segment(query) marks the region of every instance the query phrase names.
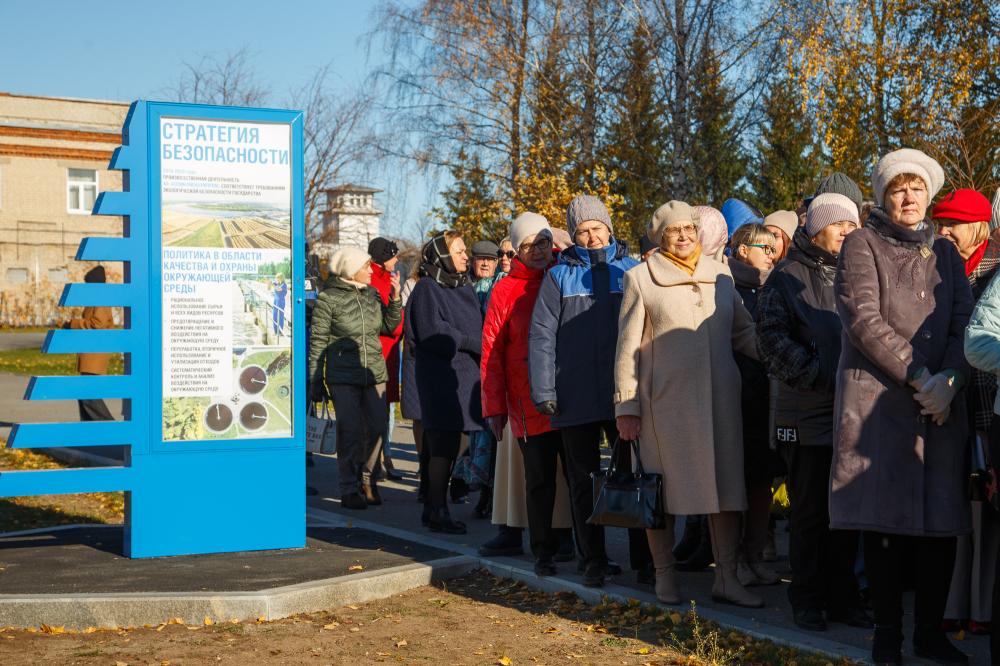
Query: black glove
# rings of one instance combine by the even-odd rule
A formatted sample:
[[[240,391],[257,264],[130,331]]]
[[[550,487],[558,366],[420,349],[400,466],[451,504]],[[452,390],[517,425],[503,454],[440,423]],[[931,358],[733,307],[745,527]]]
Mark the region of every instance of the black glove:
[[[540,414],[547,415],[554,415],[558,413],[557,401],[545,401],[535,404],[536,409]]]
[[[328,398],[324,382],[321,380],[314,380],[311,385],[310,390],[310,398],[312,402],[325,402]]]

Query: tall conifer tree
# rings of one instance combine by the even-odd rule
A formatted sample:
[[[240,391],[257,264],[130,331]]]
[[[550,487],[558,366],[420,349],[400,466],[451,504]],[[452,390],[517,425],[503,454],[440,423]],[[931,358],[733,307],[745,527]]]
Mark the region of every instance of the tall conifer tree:
[[[748,174],[749,193],[747,198],[762,211],[768,212],[780,209],[794,209],[802,198],[811,194],[820,173],[820,157],[812,126],[804,111],[802,100],[793,82],[787,78],[780,78],[773,81],[764,102],[765,124],[757,141]]]
[[[656,100],[657,81],[653,68],[654,55],[646,25],[641,20],[637,25],[627,51],[620,88],[617,92],[617,112],[608,132],[606,154],[609,158],[609,166],[618,174],[612,189],[623,198],[616,235],[628,241],[633,250],[638,250],[638,242],[654,210],[667,199],[665,191],[663,142],[665,129]]]
[[[711,40],[706,38],[703,42],[701,53],[693,73],[691,91],[693,97],[692,112],[693,134],[687,164],[691,204],[706,204],[718,207],[722,202],[733,194],[737,184],[744,175],[746,161],[734,124],[735,99],[731,88],[725,84],[720,68],[720,63]]]

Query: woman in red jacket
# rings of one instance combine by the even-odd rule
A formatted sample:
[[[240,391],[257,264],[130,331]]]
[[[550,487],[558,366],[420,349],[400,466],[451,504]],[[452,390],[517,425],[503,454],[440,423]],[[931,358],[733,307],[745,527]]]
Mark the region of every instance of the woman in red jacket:
[[[516,218],[510,228],[511,242],[516,253],[509,275],[497,283],[492,293],[484,324],[481,375],[483,413],[499,441],[508,422],[523,454],[530,540],[537,575],[554,575],[556,571],[553,559],[559,547],[558,533],[552,528],[552,517],[556,496],[557,457],[562,455],[562,439],[550,423],[550,416],[538,413],[531,399],[528,369],[528,331],[536,298],[546,269],[552,263],[553,237],[547,220],[542,215],[526,212]]]

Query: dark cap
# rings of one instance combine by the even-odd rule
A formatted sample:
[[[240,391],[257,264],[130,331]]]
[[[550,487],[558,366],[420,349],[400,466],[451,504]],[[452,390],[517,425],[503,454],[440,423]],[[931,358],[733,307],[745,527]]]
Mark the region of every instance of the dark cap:
[[[487,240],[480,240],[473,244],[471,251],[471,256],[476,257],[487,257],[496,258],[498,257],[499,249],[498,245],[491,241]]]
[[[392,241],[382,237],[376,237],[370,241],[368,248],[368,253],[374,263],[383,264],[397,255],[399,250],[396,244]]]

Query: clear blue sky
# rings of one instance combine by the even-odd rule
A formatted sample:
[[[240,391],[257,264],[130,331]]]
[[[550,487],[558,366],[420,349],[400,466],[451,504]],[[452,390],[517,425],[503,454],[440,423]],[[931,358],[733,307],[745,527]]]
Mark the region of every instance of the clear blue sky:
[[[329,85],[349,87],[362,83],[373,65],[368,59],[364,35],[371,30],[376,0],[293,0],[287,3],[261,0],[131,0],[102,0],[92,4],[63,0],[0,0],[0,92],[124,101],[163,98],[184,71],[184,62],[195,64],[205,55],[221,57],[247,47],[257,81],[273,93],[272,104],[280,104],[290,91],[306,84],[319,68],[331,64]],[[387,212],[384,233],[413,235],[413,221],[424,216],[435,200],[434,188],[421,177],[395,177],[391,183],[368,183],[387,190],[380,199]],[[377,62],[382,54],[375,51],[372,59]]]
[[[370,29],[370,12],[375,3],[369,0],[295,0],[285,3],[260,0],[174,0],[154,2],[146,0],[103,0],[91,4],[64,0],[1,0],[0,5],[0,90],[20,93],[129,101],[140,97],[151,98],[177,80],[185,61],[196,62],[204,53],[224,55],[246,46],[253,54],[253,64],[260,80],[279,97],[308,80],[318,67],[331,62],[336,84],[358,83],[368,71],[361,36]]]

